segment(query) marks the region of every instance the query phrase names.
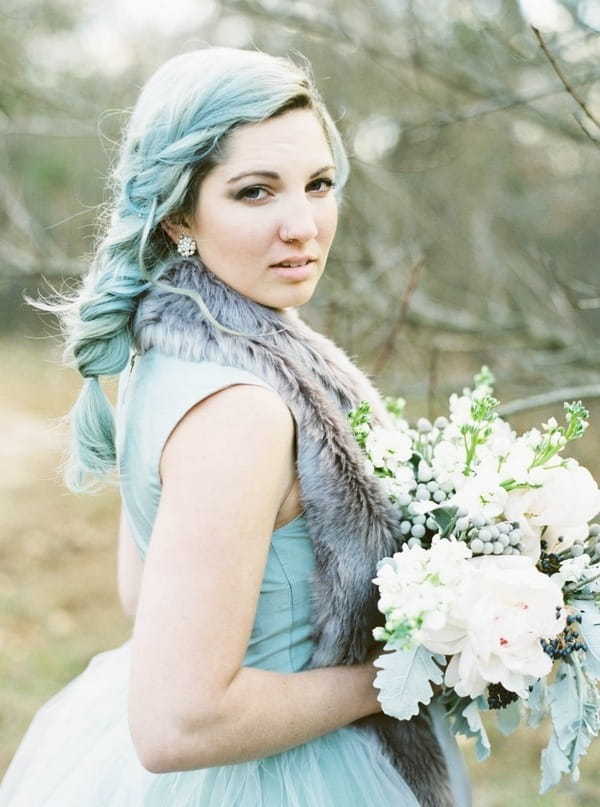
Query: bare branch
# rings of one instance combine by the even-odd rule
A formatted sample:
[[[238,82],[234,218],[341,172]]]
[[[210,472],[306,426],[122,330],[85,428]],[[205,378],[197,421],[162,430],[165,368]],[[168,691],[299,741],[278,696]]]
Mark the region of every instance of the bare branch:
[[[532,115],[547,128],[581,142],[598,142],[577,119],[578,129],[574,129],[545,115],[541,110],[531,108],[531,103],[556,95],[558,91],[556,86],[539,88],[525,93],[499,92],[496,87],[486,85],[482,75],[468,75],[463,67],[457,74],[456,68],[441,70],[426,60],[424,53],[419,53],[418,60],[413,53],[407,61],[382,41],[375,30],[352,31],[338,19],[324,13],[324,9],[320,9],[320,14],[310,14],[287,7],[285,12],[278,13],[276,23],[279,28],[282,24],[301,31],[307,36],[342,46],[347,45],[354,46],[376,66],[406,85],[408,74],[420,74],[452,90],[475,97],[476,101],[449,111],[438,113],[434,118],[411,122],[407,121],[403,127],[403,137],[427,128],[440,129],[509,110],[528,116]],[[273,14],[255,0],[222,0],[223,5],[263,21],[273,22]],[[596,69],[587,72],[571,82],[571,87],[584,86],[600,79],[600,71]]]
[[[477,103],[455,109],[445,114],[439,114],[434,118],[414,123],[407,123],[403,128],[404,134],[430,127],[440,129],[446,126],[467,122],[503,111],[526,107],[533,102],[553,96],[557,91],[553,88],[544,88],[527,93],[492,97]],[[543,123],[548,128],[553,128],[562,134],[573,136],[573,132],[567,130],[555,122],[544,119]],[[579,84],[584,85],[600,78],[600,72],[596,71],[583,77]],[[591,139],[596,145],[599,141],[592,137],[588,130],[584,130],[585,138]],[[544,117],[538,114],[537,119]],[[577,139],[584,142],[582,137]],[[582,122],[578,121],[580,128]]]
[[[600,122],[591,111],[584,100],[579,94],[575,88],[568,80],[557,61],[548,47],[540,31],[532,25],[532,29],[547,59],[566,90],[571,96],[583,111],[586,116],[600,129]],[[597,138],[593,138],[596,143],[600,142]],[[586,130],[587,135],[591,136]]]
[[[392,325],[375,361],[373,371],[375,375],[379,374],[393,353],[397,338],[406,320],[408,310],[410,303],[418,284],[425,262],[422,256],[414,265],[411,269],[407,286],[402,296],[397,316]]]
[[[0,119],[0,134],[7,136],[34,136],[66,138],[89,138],[98,139],[98,129],[90,123],[71,118],[63,119],[54,119],[50,116],[30,116],[26,118],[9,118],[5,116]]]
[[[549,392],[514,400],[498,407],[499,414],[504,417],[520,412],[543,407],[552,404],[559,402],[578,400],[589,398],[600,398],[600,384],[586,385],[560,388]]]
[[[595,297],[593,298],[589,298],[581,299],[577,301],[577,308],[581,310],[591,310],[600,308],[600,297]]]

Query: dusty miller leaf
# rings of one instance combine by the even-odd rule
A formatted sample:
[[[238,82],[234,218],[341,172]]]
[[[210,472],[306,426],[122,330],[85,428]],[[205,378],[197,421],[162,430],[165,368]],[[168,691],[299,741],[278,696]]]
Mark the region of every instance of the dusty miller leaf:
[[[537,728],[549,714],[549,709],[547,699],[547,683],[545,679],[538,679],[533,686],[528,698],[527,703],[529,714],[527,724],[533,728]]]
[[[502,708],[496,710],[496,723],[499,730],[504,736],[511,734],[517,729],[521,722],[522,714],[522,701],[517,700]]]
[[[490,742],[480,713],[488,711],[487,699],[482,696],[474,700],[467,697],[460,697],[453,693],[452,695],[446,694],[441,698],[445,705],[452,732],[468,739],[476,738],[476,752],[478,760],[482,760],[488,757],[490,752]]]
[[[380,655],[373,664],[380,669],[375,678],[374,684],[380,691],[378,697],[384,713],[401,720],[408,719],[418,713],[420,703],[427,705],[431,700],[433,693],[431,682],[438,684],[442,683],[443,672],[439,665],[444,662],[442,657],[433,654],[422,646],[404,651],[398,650]]]
[[[599,714],[600,704],[600,695],[596,686],[587,676],[581,660],[577,654],[573,654],[568,661],[561,662],[554,681],[548,688],[548,699],[552,721],[553,732],[548,746],[542,753],[542,778],[540,792],[544,793],[559,781],[563,773],[571,772],[574,779],[578,778],[578,765],[581,758],[586,752],[593,737],[597,735],[600,724]]]
[[[581,614],[582,620],[580,626],[580,630],[588,649],[585,658],[584,665],[586,673],[591,680],[596,680],[600,679],[600,610],[596,604],[590,600],[576,600],[571,603]]]

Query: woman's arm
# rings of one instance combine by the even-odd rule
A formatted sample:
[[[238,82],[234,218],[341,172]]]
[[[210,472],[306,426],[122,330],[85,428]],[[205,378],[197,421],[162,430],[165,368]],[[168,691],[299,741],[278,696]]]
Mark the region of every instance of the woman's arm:
[[[294,478],[293,444],[295,427],[288,409],[274,393],[258,387],[236,385],[200,403],[183,418],[167,442],[161,464],[163,491],[143,576],[134,634],[130,697],[130,721],[133,739],[142,763],[150,770],[161,772],[232,763],[271,754],[309,740],[380,710],[372,683],[375,671],[371,665],[329,668],[286,674],[242,667],[249,640],[274,523]]]
[[[120,517],[119,530],[118,557],[118,589],[120,602],[125,613],[134,619],[136,613],[143,571],[143,560],[131,534],[126,515],[122,508]]]

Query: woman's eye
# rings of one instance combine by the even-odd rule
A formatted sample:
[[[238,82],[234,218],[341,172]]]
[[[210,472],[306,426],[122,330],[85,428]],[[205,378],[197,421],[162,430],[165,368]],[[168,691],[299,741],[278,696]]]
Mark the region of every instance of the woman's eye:
[[[257,202],[262,201],[267,198],[267,189],[261,186],[250,186],[252,187],[245,188],[239,191],[236,195],[236,199],[252,202]]]
[[[307,189],[312,192],[325,193],[335,187],[335,183],[333,179],[325,177],[313,180],[308,186]]]

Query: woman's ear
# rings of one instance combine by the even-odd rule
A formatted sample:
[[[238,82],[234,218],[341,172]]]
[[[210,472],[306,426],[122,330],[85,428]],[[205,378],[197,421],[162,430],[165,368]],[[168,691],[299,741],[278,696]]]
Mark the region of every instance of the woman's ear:
[[[182,229],[181,224],[181,220],[176,223],[174,217],[167,217],[161,221],[161,227],[167,234],[175,244],[177,244],[181,234]]]
[[[161,226],[173,242],[177,244],[181,236],[184,235],[188,236],[192,234],[189,227],[189,222],[186,216],[182,212],[177,212],[161,220]]]

